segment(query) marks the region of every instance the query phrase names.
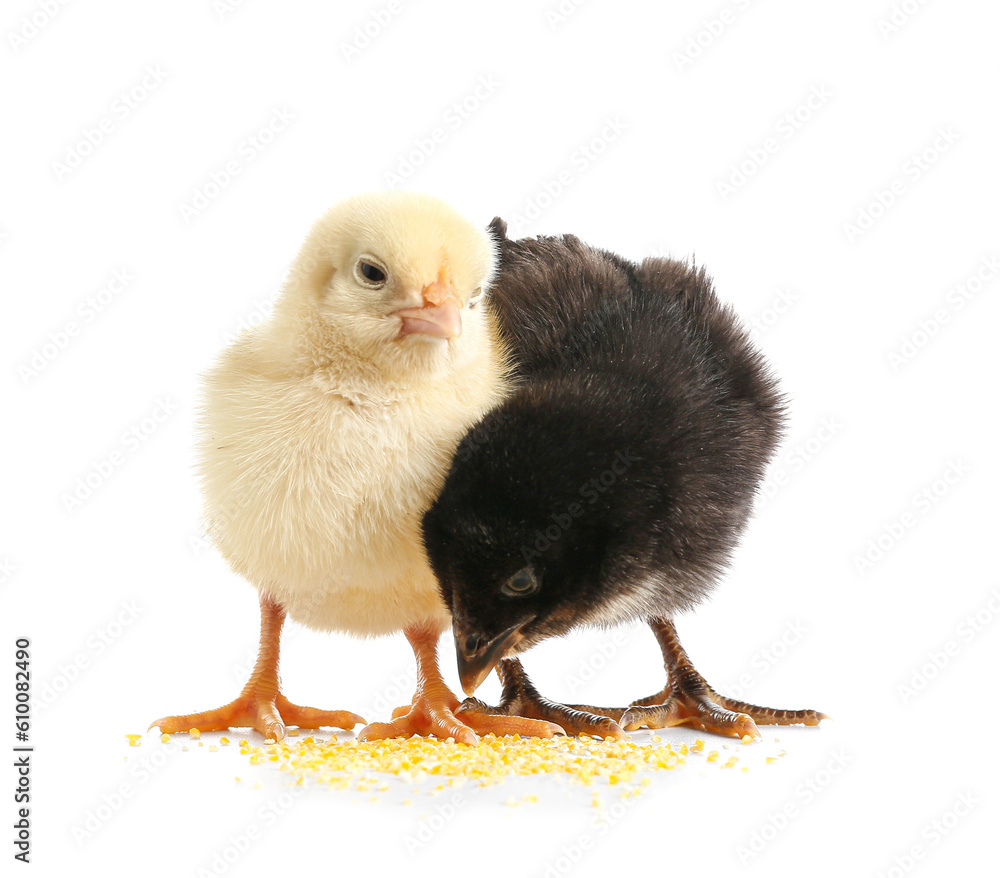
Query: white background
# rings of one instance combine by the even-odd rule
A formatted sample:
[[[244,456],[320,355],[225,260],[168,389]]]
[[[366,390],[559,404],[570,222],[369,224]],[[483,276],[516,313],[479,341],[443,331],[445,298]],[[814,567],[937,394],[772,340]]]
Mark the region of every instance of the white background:
[[[987,2],[797,4],[792,2],[474,4],[454,2],[320,3],[71,3],[48,17],[41,2],[15,1],[2,12],[3,146],[0,254],[4,461],[0,584],[4,747],[12,740],[14,637],[31,637],[34,687],[33,872],[197,875],[252,825],[263,834],[226,874],[413,868],[419,874],[560,874],[937,875],[979,872],[996,819],[995,702],[998,647],[996,360],[998,221],[998,10]],[[568,232],[631,257],[695,254],[740,313],[760,327],[760,342],[791,396],[791,430],[743,547],[712,601],[678,623],[697,667],[720,689],[779,707],[818,707],[837,719],[820,729],[764,730],[766,744],[741,749],[750,772],[727,772],[699,761],[661,777],[620,819],[598,826],[586,792],[536,780],[469,795],[416,854],[407,849],[442,802],[422,794],[406,807],[397,788],[374,804],[360,794],[311,791],[276,821],[261,815],[286,792],[279,775],[229,751],[161,754],[152,776],[136,768],[162,746],[154,734],[133,750],[124,741],[158,715],[216,707],[238,693],[257,644],[256,594],[198,541],[199,501],[191,453],[198,374],[239,326],[262,318],[310,222],[345,194],[393,186],[432,191],[481,224],[500,213],[518,235]],[[372,714],[407,693],[413,658],[402,636],[366,642],[289,627],[282,676],[293,700]],[[653,638],[639,629],[581,634],[536,648],[526,663],[550,696],[616,702],[659,689],[663,678]],[[195,212],[185,209],[232,160],[238,172]],[[65,499],[103,461],[107,477],[72,510]],[[87,305],[119,271],[131,280],[96,312]],[[260,150],[249,139],[279,113],[289,120]],[[101,806],[123,782],[133,794],[111,815]],[[538,789],[540,803],[505,809],[503,799]],[[86,839],[73,832],[99,811],[108,818]],[[0,795],[4,827],[14,823],[12,793]],[[455,685],[454,657],[443,644],[443,666]],[[778,766],[762,764],[771,749],[788,750]]]

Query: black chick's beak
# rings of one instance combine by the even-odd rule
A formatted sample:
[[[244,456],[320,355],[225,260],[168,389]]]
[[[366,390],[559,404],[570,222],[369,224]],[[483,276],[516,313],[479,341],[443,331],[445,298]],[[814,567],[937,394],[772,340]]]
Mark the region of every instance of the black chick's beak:
[[[493,669],[498,661],[515,645],[524,637],[521,633],[524,621],[517,623],[490,640],[477,633],[469,633],[469,629],[456,620],[453,625],[460,680],[463,690],[467,696],[471,696]]]

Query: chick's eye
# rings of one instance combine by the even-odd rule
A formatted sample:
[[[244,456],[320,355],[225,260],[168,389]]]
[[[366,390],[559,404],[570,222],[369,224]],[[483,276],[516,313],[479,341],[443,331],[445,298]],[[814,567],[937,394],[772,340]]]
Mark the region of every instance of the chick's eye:
[[[386,280],[386,274],[379,268],[371,263],[366,261],[361,261],[359,265],[361,273],[366,280],[373,283],[380,283]]]
[[[532,594],[538,590],[540,584],[533,570],[529,567],[525,567],[514,574],[502,585],[501,592],[507,596],[512,597],[523,597]]]
[[[482,299],[483,293],[481,286],[472,292],[468,303],[470,310],[476,307]]]

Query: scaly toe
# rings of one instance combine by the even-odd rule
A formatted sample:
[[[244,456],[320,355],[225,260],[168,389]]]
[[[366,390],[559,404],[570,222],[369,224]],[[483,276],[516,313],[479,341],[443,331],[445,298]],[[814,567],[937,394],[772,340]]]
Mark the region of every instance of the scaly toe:
[[[357,740],[363,742],[399,737],[409,737],[409,734],[398,726],[391,722],[373,722],[364,727],[357,736]]]
[[[285,696],[278,694],[276,701],[276,707],[281,719],[285,725],[292,725],[308,729],[317,729],[323,727],[333,727],[350,730],[359,724],[365,724],[365,720],[360,716],[349,711],[328,711],[306,706],[302,706],[289,702]]]
[[[626,710],[619,721],[619,724],[626,732],[638,730],[644,725],[644,716],[645,708],[641,707],[634,707]]]
[[[429,716],[420,712],[414,712],[395,718],[389,722],[375,722],[368,725],[359,733],[358,740],[364,742],[393,738],[410,737],[414,735],[433,736],[444,739],[451,738],[460,743],[475,746],[480,742],[474,731],[451,715],[446,716],[434,709]]]
[[[551,738],[556,735],[567,735],[561,725],[549,721],[512,715],[501,709],[493,708],[474,698],[469,698],[458,707],[455,714],[481,735],[492,734],[497,736],[514,735],[525,737]]]

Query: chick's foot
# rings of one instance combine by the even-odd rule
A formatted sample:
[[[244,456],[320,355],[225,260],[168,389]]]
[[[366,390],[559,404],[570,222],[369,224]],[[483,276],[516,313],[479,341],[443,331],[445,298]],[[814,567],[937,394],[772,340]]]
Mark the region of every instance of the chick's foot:
[[[565,705],[549,700],[539,693],[527,675],[518,659],[504,658],[497,664],[497,672],[503,684],[503,689],[500,705],[492,707],[475,698],[468,698],[455,714],[465,722],[480,722],[489,717],[525,717],[554,724],[570,735],[586,734],[601,737],[607,740],[621,740],[627,737],[620,725],[608,716],[602,716],[574,705]]]
[[[763,707],[728,698],[717,693],[694,668],[679,641],[673,622],[669,620],[656,620],[650,624],[661,647],[669,683],[661,692],[633,703],[621,716],[620,724],[629,731],[643,727],[658,728],[686,725],[723,735],[761,737],[757,725],[787,725],[794,724],[817,725],[828,716],[815,710],[786,710]]]
[[[518,716],[498,715],[484,712],[458,715],[459,701],[444,682],[437,663],[436,649],[439,632],[429,628],[410,628],[404,632],[415,652],[418,676],[417,690],[409,707],[397,708],[390,722],[374,722],[365,727],[359,735],[359,740],[368,741],[416,735],[452,738],[457,742],[472,745],[479,743],[478,735],[493,734],[497,735],[514,734],[525,736],[550,737],[563,731],[559,726],[552,723]]]
[[[193,714],[163,717],[150,724],[149,728],[159,727],[162,732],[170,734],[197,729],[201,731],[214,731],[245,727],[253,728],[268,738],[278,741],[284,737],[287,724],[309,729],[327,726],[348,729],[365,722],[363,718],[348,711],[325,711],[292,703],[281,693],[278,669],[280,634],[285,616],[284,608],[261,596],[261,632],[259,653],[253,673],[239,697],[221,708]]]
[[[317,729],[321,727],[335,727],[347,730],[365,722],[363,718],[348,711],[327,711],[292,703],[282,694],[262,691],[258,688],[245,689],[238,698],[221,708],[194,714],[163,717],[153,722],[149,727],[158,726],[162,732],[171,734],[188,731],[193,728],[203,731],[214,731],[246,727],[255,729],[267,738],[279,741],[283,739],[287,725],[308,729]]]
[[[394,711],[395,717],[389,722],[374,722],[365,727],[359,735],[359,740],[368,741],[416,735],[452,738],[457,742],[472,745],[478,744],[479,736],[488,734],[550,737],[564,732],[558,725],[529,718],[466,710],[465,704],[460,705],[456,697],[447,689],[443,697],[422,695],[415,699],[406,712]]]

